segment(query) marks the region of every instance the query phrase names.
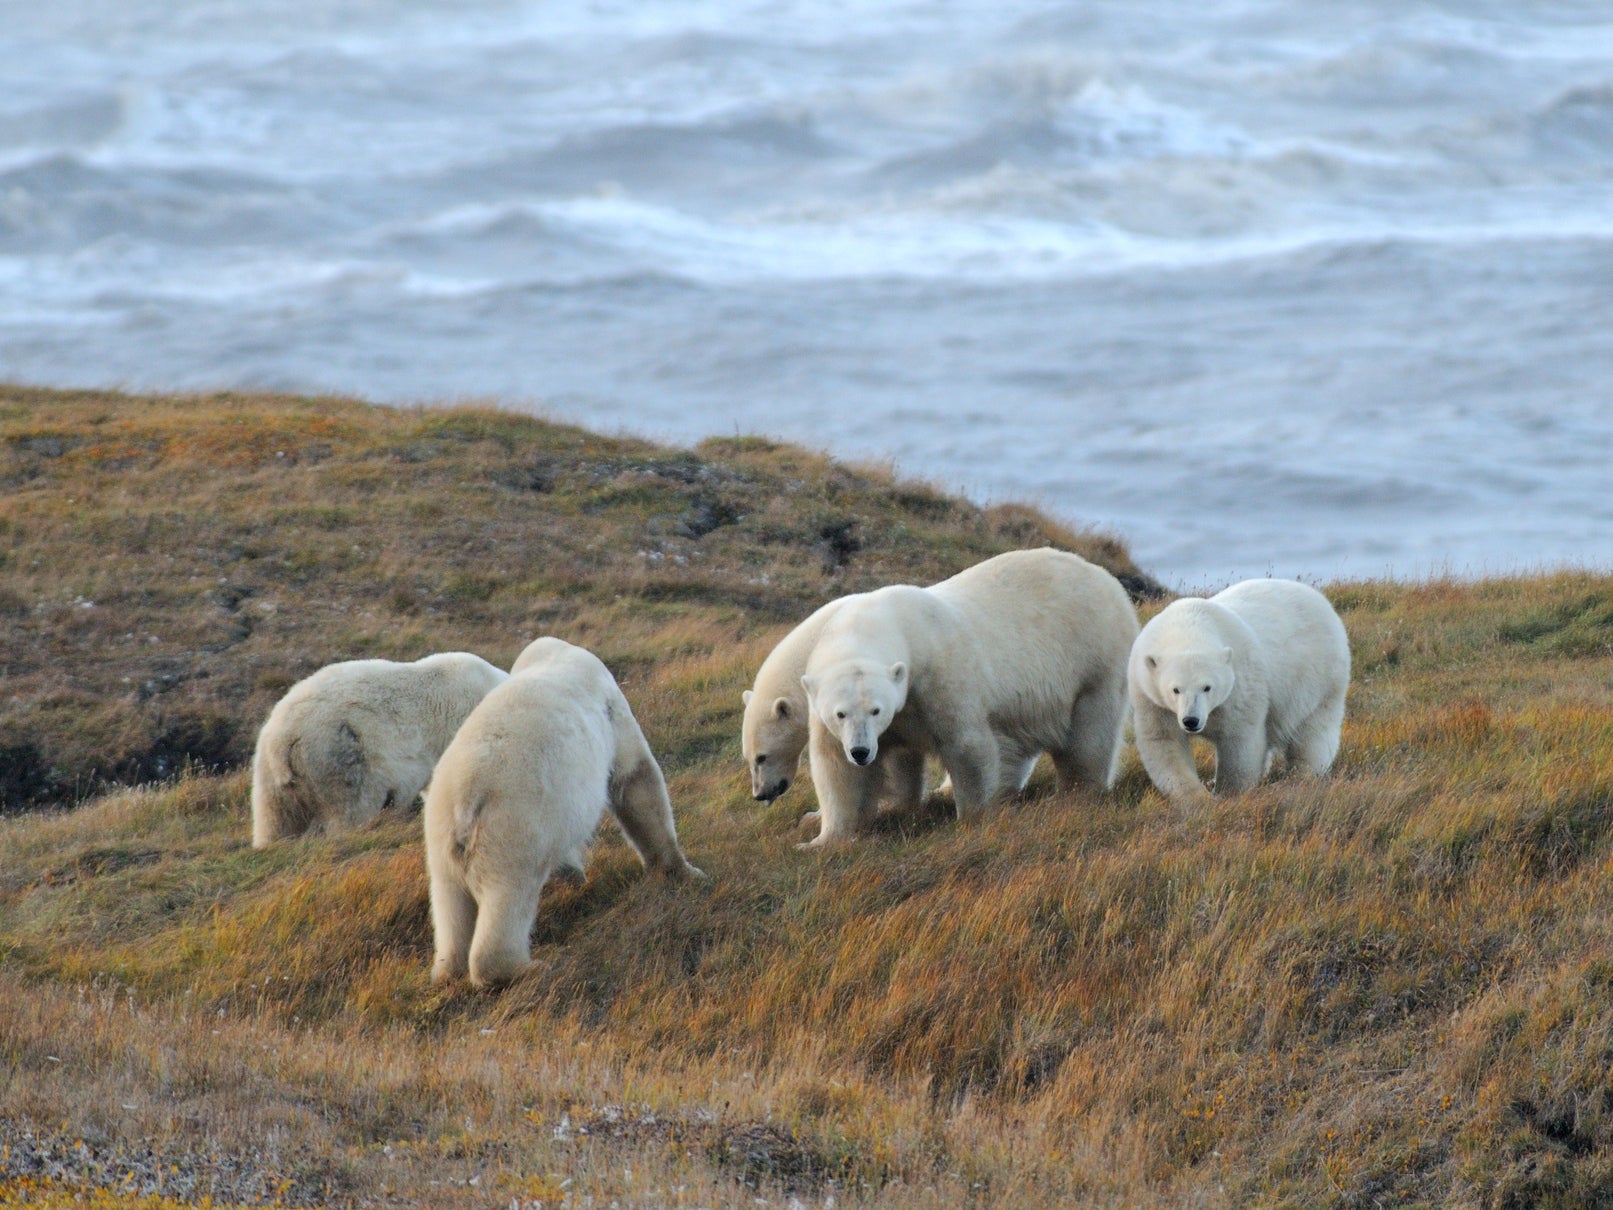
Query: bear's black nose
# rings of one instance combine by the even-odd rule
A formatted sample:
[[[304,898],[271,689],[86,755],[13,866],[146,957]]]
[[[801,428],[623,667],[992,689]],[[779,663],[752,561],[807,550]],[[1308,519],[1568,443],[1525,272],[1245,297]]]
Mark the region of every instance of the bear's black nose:
[[[762,802],[770,802],[783,794],[788,787],[789,779],[783,779],[754,795],[755,800]]]
[[[857,765],[862,766],[868,764],[870,759],[869,749],[866,747],[855,747],[850,750],[849,754],[851,758]]]
[[[1187,732],[1196,733],[1201,729],[1201,720],[1196,717],[1189,716],[1182,719],[1182,725]]]

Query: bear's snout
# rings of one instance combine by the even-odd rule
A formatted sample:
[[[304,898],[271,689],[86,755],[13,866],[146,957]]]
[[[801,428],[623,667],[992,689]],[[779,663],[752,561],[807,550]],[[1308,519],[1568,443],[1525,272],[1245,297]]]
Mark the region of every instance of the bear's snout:
[[[783,794],[789,786],[789,780],[785,778],[753,794],[755,801],[766,802],[771,802]]]
[[[1190,733],[1197,733],[1201,730],[1203,725],[1202,720],[1193,716],[1182,718],[1181,724],[1186,731]]]
[[[870,751],[867,747],[861,746],[850,748],[848,754],[854,763],[860,766],[865,766],[870,763],[871,759]]]

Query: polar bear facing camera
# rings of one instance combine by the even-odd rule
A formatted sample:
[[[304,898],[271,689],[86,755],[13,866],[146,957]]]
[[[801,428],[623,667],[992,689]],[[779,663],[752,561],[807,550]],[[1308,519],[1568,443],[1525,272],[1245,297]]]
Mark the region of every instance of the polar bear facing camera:
[[[610,811],[644,865],[672,877],[705,876],[687,861],[679,846],[663,776],[623,694],[604,664],[588,651],[555,638],[541,638],[522,651],[509,679],[486,697],[468,717],[437,765],[426,796],[424,827],[435,943],[434,982],[467,974],[475,987],[498,986],[518,975],[530,962],[530,937],[542,888],[552,872],[578,862],[605,811]]]
[[[801,754],[806,750],[809,733],[806,694],[801,682],[809,656],[827,620],[846,598],[840,598],[821,606],[781,639],[758,669],[753,687],[743,691],[742,752],[750,774],[753,798],[769,803],[783,794],[793,782]]]
[[[1126,715],[1125,664],[1138,627],[1131,600],[1113,575],[1075,555],[1047,548],[1001,554],[932,587],[892,586],[848,600],[826,623],[802,676],[811,709],[810,761],[822,813],[822,829],[814,845],[847,839],[867,825],[875,782],[868,772],[883,747],[893,742],[938,756],[952,782],[957,817],[969,818],[1021,784],[1041,751],[1051,754],[1061,785],[1106,788],[1113,780]]]
[[[410,807],[463,720],[487,693],[506,679],[507,674],[473,654],[458,652],[432,655],[409,664],[377,659],[337,662],[296,683],[274,707],[259,734],[254,754],[251,811],[255,849],[313,829],[361,825],[387,807]]]
[[[1249,580],[1207,598],[1184,598],[1169,605],[1146,624],[1135,642],[1128,668],[1138,752],[1155,787],[1172,800],[1206,800],[1209,796],[1194,766],[1189,736],[1200,736],[1215,746],[1215,787],[1222,793],[1239,794],[1260,782],[1274,755],[1284,756],[1291,771],[1313,776],[1328,774],[1338,750],[1350,673],[1349,639],[1336,612],[1320,591],[1289,580]]]
[[[846,601],[855,599],[858,594],[829,602],[811,614],[778,643],[759,668],[753,687],[743,692],[742,751],[750,775],[753,798],[760,802],[773,802],[793,783],[810,735],[807,696],[801,680],[812,651],[829,617]],[[897,807],[915,807],[923,800],[925,789],[924,752],[889,744],[877,764],[882,780],[880,794]],[[816,822],[817,813],[808,813],[802,823]]]

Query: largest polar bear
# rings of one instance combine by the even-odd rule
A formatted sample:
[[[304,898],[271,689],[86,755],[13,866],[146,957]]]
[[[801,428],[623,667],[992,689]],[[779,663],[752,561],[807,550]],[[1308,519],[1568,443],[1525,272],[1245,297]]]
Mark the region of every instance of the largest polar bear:
[[[679,847],[664,778],[622,692],[604,664],[588,651],[550,636],[527,645],[507,681],[484,699],[468,717],[437,765],[426,797],[424,827],[435,943],[434,982],[467,973],[476,987],[497,986],[516,976],[530,961],[530,935],[543,885],[556,869],[577,864],[603,813],[609,809],[643,863],[672,877],[705,876],[688,862]]]
[[[1237,794],[1260,782],[1272,754],[1283,754],[1292,770],[1313,775],[1326,774],[1337,754],[1350,672],[1350,650],[1343,624],[1324,595],[1307,585],[1287,580],[1249,580],[1209,597],[1176,600],[1147,623],[1134,644],[1128,669],[1138,751],[1151,780],[1164,795],[1183,801],[1209,798],[1194,765],[1188,736],[1200,735],[1216,747],[1216,790]]]
[[[1125,663],[1139,625],[1126,591],[1110,573],[1070,553],[1047,548],[1002,554],[933,587],[892,586],[845,601],[825,622],[802,676],[810,707],[810,762],[821,809],[822,827],[815,846],[851,837],[867,822],[877,781],[869,772],[882,744],[892,741],[938,755],[952,782],[957,816],[966,819],[1015,786],[1027,762],[1044,750],[1052,756],[1062,787],[1074,783],[1107,788],[1114,776],[1126,716]]]
[[[407,664],[373,658],[331,664],[292,686],[272,710],[259,735],[254,754],[251,805],[254,848],[260,848],[315,827],[353,826],[370,819],[387,806],[409,807],[425,785],[435,763],[467,715],[508,674],[471,653],[439,653]]]

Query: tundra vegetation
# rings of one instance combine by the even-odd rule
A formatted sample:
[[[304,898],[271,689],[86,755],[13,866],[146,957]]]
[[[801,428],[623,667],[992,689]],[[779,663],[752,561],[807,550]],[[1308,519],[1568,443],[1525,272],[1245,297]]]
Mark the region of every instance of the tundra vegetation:
[[[1020,801],[959,827],[939,800],[883,820],[873,837],[820,855],[793,849],[805,787],[765,807],[752,801],[739,750],[740,693],[773,643],[822,600],[894,581],[929,583],[999,551],[1052,542],[1150,587],[1116,539],[1072,531],[1018,505],[983,509],[892,474],[753,438],[715,439],[681,451],[486,409],[383,410],[341,400],[234,396],[158,398],[0,389],[0,1092],[0,1204],[380,1204],[597,1206],[1328,1205],[1584,1206],[1613,1189],[1613,579],[1581,573],[1328,587],[1351,636],[1356,676],[1333,780],[1275,780],[1238,799],[1175,808],[1151,789],[1133,754],[1114,793],[1057,792],[1045,766]],[[650,880],[613,830],[601,830],[584,881],[547,887],[533,936],[534,969],[498,996],[431,984],[427,882],[417,817],[252,851],[245,764],[256,729],[284,688],[327,661],[464,648],[503,665],[546,632],[590,647],[619,678],[667,776],[683,845],[711,886]]]

